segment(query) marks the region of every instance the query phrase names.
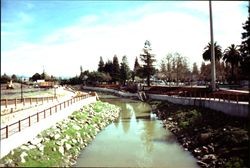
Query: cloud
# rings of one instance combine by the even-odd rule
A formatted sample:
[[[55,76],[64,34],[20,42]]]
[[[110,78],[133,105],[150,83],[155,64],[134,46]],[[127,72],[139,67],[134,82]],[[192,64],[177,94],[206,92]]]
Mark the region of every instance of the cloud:
[[[173,10],[164,10],[163,3],[156,3],[150,8],[151,2],[139,8],[116,13],[107,13],[100,15],[85,15],[81,17],[72,25],[58,29],[53,32],[48,33],[37,43],[23,42],[20,46],[9,51],[2,52],[2,64],[1,68],[2,72],[16,73],[33,75],[36,72],[41,72],[44,65],[46,71],[50,74],[58,76],[70,76],[79,74],[81,64],[83,69],[96,70],[100,56],[103,56],[104,60],[111,59],[116,54],[121,62],[122,55],[127,55],[131,69],[134,63],[135,57],[139,57],[143,47],[145,40],[151,40],[153,52],[156,54],[156,59],[159,61],[166,55],[171,52],[178,52],[189,59],[190,64],[197,61],[198,65],[202,62],[202,53],[205,46],[210,40],[209,24],[208,11],[208,2],[184,2],[177,5],[179,9],[186,9],[182,12]],[[215,40],[224,48],[228,46],[232,43],[238,44],[240,41],[242,27],[241,23],[245,21],[246,17],[243,13],[239,12],[241,3],[234,6],[230,3],[222,3],[213,2],[214,6],[214,22]],[[20,16],[26,23],[33,21],[29,16],[20,14]],[[235,14],[229,17],[228,12]],[[6,35],[7,31],[2,33]]]
[[[81,17],[78,21],[78,24],[82,25],[86,25],[84,26],[95,23],[99,20],[99,17],[95,15],[89,15]]]
[[[30,10],[34,8],[35,7],[34,3],[26,2],[25,4],[27,9]]]
[[[232,44],[233,43],[239,44],[241,39],[240,40],[242,29],[242,24],[247,18],[247,10],[245,7],[245,11],[241,8],[247,5],[247,2],[239,1],[213,1],[212,4],[213,21],[214,35],[215,41],[219,41],[217,42],[224,47],[226,47]],[[209,2],[207,1],[197,1],[193,3],[186,2],[181,4],[182,9],[189,9],[190,11],[194,11],[199,13],[204,16],[207,15],[207,23],[209,20]],[[198,14],[197,17],[199,17]]]

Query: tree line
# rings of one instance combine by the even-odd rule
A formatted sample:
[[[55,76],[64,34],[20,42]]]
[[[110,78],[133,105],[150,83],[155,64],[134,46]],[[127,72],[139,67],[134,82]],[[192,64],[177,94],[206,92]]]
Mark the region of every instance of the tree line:
[[[52,75],[51,76],[49,75],[45,72],[44,72],[40,74],[38,73],[36,73],[29,78],[29,81],[33,81],[34,82],[38,80],[54,81],[58,81],[60,79],[58,79]],[[1,76],[0,83],[2,84],[10,82],[12,79],[12,82],[16,82],[19,83],[24,82],[22,78],[23,77],[18,76],[15,74],[14,74],[10,76],[5,73]]]
[[[106,83],[120,84],[125,85],[128,80],[132,80],[134,83],[134,81],[136,77],[142,79],[142,78],[146,78],[147,80],[147,84],[150,85],[150,77],[155,74],[156,69],[155,68],[153,63],[157,60],[154,59],[154,54],[151,53],[151,46],[150,42],[146,39],[143,49],[143,53],[139,55],[142,63],[142,65],[140,65],[137,56],[135,60],[134,69],[132,70],[130,69],[127,57],[125,54],[122,58],[122,60],[120,64],[117,55],[113,55],[113,60],[108,60],[105,64],[101,55],[100,58],[97,71],[94,71],[90,72],[87,70],[83,72],[81,67],[80,77],[77,77],[80,83],[93,84],[97,84],[105,82]]]
[[[197,81],[211,81],[211,49],[212,45],[209,43],[204,49],[202,57],[205,62],[201,63],[200,70],[195,62],[191,68],[188,67],[188,59],[177,52],[168,54],[161,60],[159,69],[155,69],[155,56],[152,52],[151,43],[146,39],[142,52],[139,56],[139,60],[136,56],[133,69],[131,70],[128,64],[128,60],[126,55],[122,57],[121,63],[120,64],[117,55],[114,55],[112,60],[108,60],[105,63],[101,55],[98,65],[98,69],[95,71],[83,71],[82,65],[80,68],[80,75],[67,79],[60,79],[61,84],[96,84],[105,82],[106,83],[119,83],[125,85],[128,80],[132,82],[146,80],[147,85],[150,86],[150,80],[153,75],[158,79],[163,80],[166,84],[172,82],[176,83],[190,81],[188,82]],[[217,80],[221,82],[237,83],[241,80],[249,80],[250,68],[250,54],[249,47],[250,41],[250,36],[249,15],[247,20],[243,25],[243,32],[241,36],[242,41],[240,45],[232,44],[223,51],[222,52],[222,47],[215,42],[214,42],[216,71]],[[49,76],[44,73],[40,74],[36,73],[30,78],[33,82],[38,79],[53,80],[58,80],[52,76]],[[17,81],[17,77],[14,74],[10,77],[5,74],[1,76],[1,83],[4,83],[10,80]],[[248,14],[250,9],[248,5]]]
[[[163,80],[166,84],[172,82],[176,83],[178,85],[179,82],[205,81],[206,82],[211,81],[211,49],[212,45],[209,43],[204,49],[202,56],[204,61],[198,69],[197,63],[193,63],[191,68],[188,67],[188,59],[177,52],[167,54],[161,61],[159,69],[156,69],[154,64],[156,60],[154,54],[152,54],[151,44],[148,40],[144,42],[143,53],[138,57],[141,59],[135,58],[134,66],[132,70],[129,69],[127,57],[124,55],[120,64],[116,55],[110,60],[104,63],[102,56],[100,58],[97,71],[88,72],[88,71],[81,72],[79,77],[73,78],[78,80],[79,83],[85,82],[91,84],[96,84],[100,82],[113,83],[120,83],[124,85],[128,80],[133,81],[141,81],[145,79],[148,86],[150,86],[150,80],[153,75],[158,79]],[[223,51],[222,52],[222,47],[215,42],[214,42],[216,71],[217,81],[222,82],[237,83],[241,80],[249,80],[250,68],[249,40],[250,38],[249,15],[247,21],[243,24],[242,43],[239,45],[232,44]],[[248,14],[250,8],[248,5]]]

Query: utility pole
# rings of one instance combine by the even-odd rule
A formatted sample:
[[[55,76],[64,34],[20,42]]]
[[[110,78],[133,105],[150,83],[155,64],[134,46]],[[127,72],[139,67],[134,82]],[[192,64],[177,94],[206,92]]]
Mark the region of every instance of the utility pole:
[[[211,77],[212,81],[211,82],[212,90],[215,91],[216,89],[216,75],[215,60],[215,54],[214,45],[213,32],[213,28],[212,13],[212,4],[211,0],[209,0],[209,6],[210,22],[210,30],[211,46],[211,69],[212,67],[211,72]]]

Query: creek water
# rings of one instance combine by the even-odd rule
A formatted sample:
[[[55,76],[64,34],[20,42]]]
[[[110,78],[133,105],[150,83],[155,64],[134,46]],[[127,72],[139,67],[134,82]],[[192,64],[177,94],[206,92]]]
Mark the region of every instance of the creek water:
[[[108,126],[98,134],[94,140],[82,151],[77,160],[75,167],[145,167],[188,168],[194,168],[198,167],[195,160],[192,155],[183,149],[177,142],[172,133],[162,127],[162,124],[152,112],[149,104],[143,102],[127,99],[123,99],[112,96],[110,97],[101,97],[101,100],[121,107],[121,111],[118,120]]]

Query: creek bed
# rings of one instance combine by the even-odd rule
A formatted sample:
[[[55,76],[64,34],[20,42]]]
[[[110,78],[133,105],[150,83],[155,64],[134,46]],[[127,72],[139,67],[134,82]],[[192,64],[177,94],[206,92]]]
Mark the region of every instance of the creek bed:
[[[176,140],[175,136],[169,131],[163,128],[161,121],[157,119],[156,115],[152,113],[151,107],[149,104],[142,102],[128,99],[124,99],[113,96],[108,96],[101,95],[101,100],[117,105],[121,108],[119,119],[115,122],[111,124],[102,131],[96,137],[81,153],[78,158],[75,166],[78,167],[158,167],[193,168],[198,167],[195,160],[191,154],[183,149]]]

